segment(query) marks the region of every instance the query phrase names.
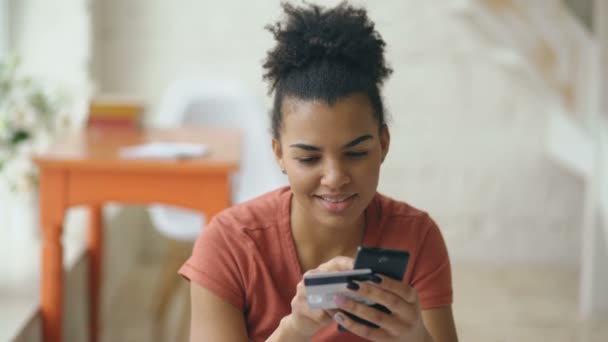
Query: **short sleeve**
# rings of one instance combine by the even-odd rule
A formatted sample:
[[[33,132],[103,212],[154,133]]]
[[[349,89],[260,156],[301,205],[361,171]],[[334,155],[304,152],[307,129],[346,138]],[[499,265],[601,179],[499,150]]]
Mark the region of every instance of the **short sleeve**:
[[[422,238],[417,259],[412,277],[412,285],[417,291],[420,302],[421,309],[427,309],[450,305],[453,301],[453,296],[451,270],[450,262],[445,242],[439,229],[433,220],[428,218],[429,221],[427,233]]]
[[[192,254],[180,269],[178,273],[187,279],[196,283],[222,298],[239,309],[244,310],[245,302],[243,274],[242,270],[246,269],[247,258],[243,251],[243,238],[239,239],[240,232],[234,228],[222,223],[221,217],[216,216],[205,228],[196,240]]]

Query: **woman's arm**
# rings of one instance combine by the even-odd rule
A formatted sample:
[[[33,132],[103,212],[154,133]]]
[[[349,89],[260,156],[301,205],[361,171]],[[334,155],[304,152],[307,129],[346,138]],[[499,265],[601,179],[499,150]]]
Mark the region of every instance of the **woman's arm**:
[[[207,341],[244,342],[248,340],[243,313],[235,307],[220,297],[192,281],[190,282],[191,304],[190,342]]]
[[[210,341],[244,342],[248,340],[243,313],[225,300],[191,280],[190,290],[191,294],[191,342]],[[292,313],[282,318],[280,324],[267,341],[287,341],[291,342],[308,341],[320,329],[333,322],[332,318],[335,310],[328,310],[312,309],[308,307],[303,280],[297,284],[296,294],[291,303]],[[339,256],[321,265],[316,269],[308,272],[327,272],[353,269],[353,259]]]
[[[451,305],[438,308],[423,310],[421,313],[426,329],[432,337],[434,342],[456,342],[458,341]]]
[[[243,313],[220,297],[192,281],[191,282],[190,290],[191,294],[191,325],[190,329],[191,333],[190,342],[208,341],[246,342],[248,338],[243,317]],[[310,340],[297,334],[295,330],[291,328],[291,314],[282,319],[279,326],[268,341],[288,341],[293,342]]]
[[[304,336],[298,333],[296,329],[294,329],[292,325],[294,323],[292,322],[293,316],[289,315],[283,318],[280,323],[279,326],[273,333],[265,342],[280,342],[285,341],[294,342],[305,341],[309,341],[311,337]]]
[[[190,342],[208,341],[246,342],[248,338],[242,313],[238,309],[210,291],[191,281],[190,289],[191,295],[191,325],[190,329],[191,333]],[[282,319],[278,327],[267,341],[288,341],[292,342],[303,341],[307,341],[311,338],[298,334],[296,329],[292,327],[292,315],[288,315]]]

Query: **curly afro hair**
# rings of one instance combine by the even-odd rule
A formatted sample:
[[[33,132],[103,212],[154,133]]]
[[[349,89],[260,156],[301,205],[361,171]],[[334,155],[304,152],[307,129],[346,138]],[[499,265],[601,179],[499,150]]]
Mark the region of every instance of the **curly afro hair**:
[[[284,97],[291,96],[303,99],[321,100],[331,105],[339,99],[355,93],[366,93],[373,107],[375,116],[380,127],[386,124],[383,106],[379,88],[392,71],[387,65],[384,58],[385,43],[368,17],[365,9],[356,8],[342,1],[338,6],[326,9],[317,5],[308,4],[303,7],[296,7],[287,3],[282,4],[286,16],[286,20],[266,27],[274,36],[277,42],[276,46],[269,51],[263,66],[266,71],[263,78],[270,82],[269,93],[274,92],[274,106],[271,119],[273,137],[278,138],[282,120],[280,109]]]

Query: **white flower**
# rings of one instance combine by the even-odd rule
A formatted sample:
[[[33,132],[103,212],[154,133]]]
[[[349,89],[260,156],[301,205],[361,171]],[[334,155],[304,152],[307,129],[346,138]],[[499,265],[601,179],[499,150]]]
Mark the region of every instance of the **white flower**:
[[[69,105],[66,97],[62,96],[49,85],[34,80],[21,77],[17,69],[19,63],[15,58],[6,62],[0,62],[0,181],[6,181],[12,189],[19,192],[35,190],[37,180],[37,173],[36,168],[32,161],[32,155],[44,151],[49,145],[53,138],[63,133],[67,127],[64,116],[68,111],[61,105]]]

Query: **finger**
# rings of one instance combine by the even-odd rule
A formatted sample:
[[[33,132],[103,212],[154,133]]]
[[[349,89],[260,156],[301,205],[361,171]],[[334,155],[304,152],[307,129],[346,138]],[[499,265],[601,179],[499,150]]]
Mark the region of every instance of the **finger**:
[[[335,314],[339,312],[339,310],[335,309],[331,309],[329,310],[324,310],[325,313],[327,317],[329,317],[333,322],[333,318]]]
[[[311,269],[307,271],[303,274],[304,276],[309,274],[320,273],[321,271],[317,268],[313,269]]]
[[[418,298],[416,290],[408,284],[383,275],[378,274],[374,274],[374,278],[372,281],[373,284],[386,290],[402,298],[407,302],[413,304],[418,304]]]
[[[336,322],[344,327],[348,331],[364,338],[368,340],[377,340],[386,339],[391,336],[385,331],[386,330],[374,328],[358,323],[347,317],[344,313],[338,312],[333,317]]]
[[[327,309],[329,310],[325,310],[325,312],[329,317],[333,319],[334,315],[339,312],[341,311],[337,309]]]
[[[333,322],[333,315],[331,315],[327,312],[325,310],[319,309],[312,309],[309,307],[307,302],[302,305],[306,307],[303,311],[303,314],[313,320],[318,324],[321,326],[324,326],[329,324]]]
[[[304,294],[305,296],[305,285],[303,281],[299,281],[296,287],[296,293],[299,294]]]
[[[316,309],[311,309],[308,304],[307,298],[304,294],[298,293],[293,299],[291,304],[292,308],[292,313],[302,316],[309,320],[314,322],[319,325],[322,326],[329,324],[333,321],[331,316],[327,314],[324,310]]]
[[[365,320],[375,324],[386,331],[388,335],[394,336],[398,336],[398,334],[407,324],[405,321],[391,314],[383,312],[378,309],[356,301],[343,296],[336,296],[336,304],[344,311],[348,312]]]
[[[324,325],[328,324],[332,322],[332,316],[327,314],[324,310],[318,309],[311,309],[308,303],[308,298],[305,287],[303,281],[298,283],[296,295],[294,297],[294,304],[292,304],[292,311],[296,309],[304,315],[319,324]]]
[[[355,296],[361,297],[382,305],[388,309],[394,315],[405,321],[414,320],[417,316],[417,304],[413,304],[406,301],[406,300],[390,291],[387,290],[381,285],[366,281],[367,282],[353,281],[351,286],[349,288],[349,292]]]
[[[315,320],[319,325],[324,326],[329,324],[333,322],[333,316],[330,315],[326,312],[322,310],[311,310],[310,314]]]
[[[349,257],[343,256],[337,256],[324,263],[320,265],[317,269],[323,272],[337,271],[341,271],[352,270],[354,265],[354,259]]]
[[[311,309],[308,303],[308,298],[303,280],[297,284],[297,291],[294,297],[292,305],[292,312],[295,308],[304,315],[318,323],[322,325],[327,325],[333,321],[333,313],[329,314],[324,311],[326,310],[318,309]]]

